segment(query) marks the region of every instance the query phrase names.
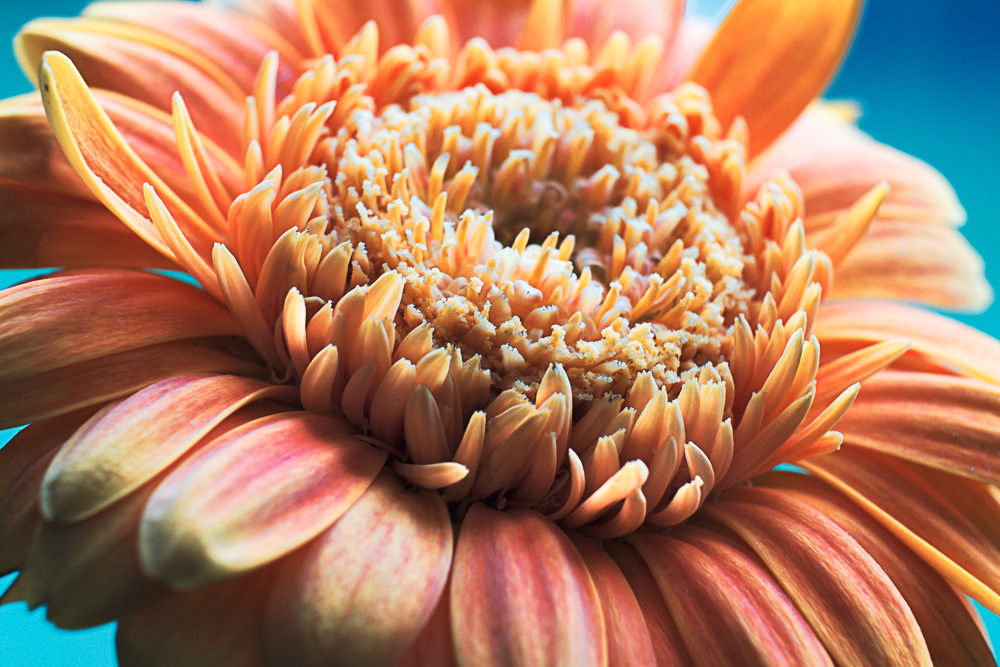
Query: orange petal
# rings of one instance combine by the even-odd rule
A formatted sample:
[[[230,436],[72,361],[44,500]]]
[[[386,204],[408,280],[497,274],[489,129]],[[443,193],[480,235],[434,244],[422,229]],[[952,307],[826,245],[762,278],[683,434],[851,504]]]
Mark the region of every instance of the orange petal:
[[[876,221],[837,268],[832,297],[874,297],[912,301],[952,310],[981,312],[993,301],[993,291],[984,277],[984,261],[958,231],[929,222]]]
[[[11,288],[0,293],[0,382],[8,382],[60,367],[156,343],[205,336],[235,335],[240,331],[226,310],[202,291],[190,285],[154,274],[115,270],[94,273],[58,274]]]
[[[569,537],[582,557],[594,583],[602,606],[608,647],[608,664],[612,666],[651,665],[655,663],[655,657],[642,611],[628,581],[614,562],[600,547],[598,543],[578,533],[570,532]]]
[[[703,529],[685,528],[674,532],[670,538],[649,534],[637,534],[628,541],[638,550],[652,573],[692,656],[701,664],[753,664],[771,661],[781,664],[832,665],[830,658],[813,631],[770,573],[735,543]]]
[[[966,600],[933,569],[862,510],[835,491],[815,478],[806,475],[777,472],[755,480],[756,484],[765,485],[793,495],[819,510],[849,533],[875,560],[889,576],[913,612],[925,639],[934,664],[995,665],[987,640]]]
[[[428,622],[400,660],[396,663],[395,667],[457,667],[451,630],[450,613],[450,595],[446,586]]]
[[[844,447],[836,454],[800,462],[802,466],[846,495],[868,512],[952,583],[996,613],[1000,613],[1000,572],[995,565],[1000,559],[1000,548],[992,543],[943,496],[911,470],[909,465],[897,459],[858,448]]]
[[[395,664],[430,619],[447,581],[452,555],[452,528],[447,508],[437,493],[429,491],[407,491],[395,473],[384,470],[350,509],[326,532],[280,565],[268,605],[264,650],[274,664],[323,665]]]
[[[0,247],[0,269],[31,269],[57,266],[71,268],[115,267],[176,269],[175,265],[153,250],[102,205],[90,200],[0,178],[0,199],[4,204],[0,211],[0,236],[5,240]]]
[[[641,557],[632,547],[617,541],[605,541],[603,545],[605,550],[613,559],[630,585],[645,619],[657,665],[671,665],[680,667],[694,664],[688,653],[679,631],[660,592],[656,581]]]
[[[262,565],[306,543],[339,518],[371,483],[386,459],[386,453],[353,439],[353,429],[341,419],[299,412],[260,419],[228,433],[192,455],[158,487],[146,508],[140,534],[140,552],[145,570],[152,576],[169,582],[176,587],[198,586]]]
[[[74,522],[93,515],[154,477],[182,456],[228,416],[246,404],[264,398],[282,398],[294,402],[295,389],[270,385],[257,380],[229,375],[215,376],[186,375],[165,380],[140,391],[98,416],[74,434],[64,446],[47,472],[41,495],[43,514],[52,521]]]
[[[805,204],[805,227],[808,235],[824,229],[882,179],[889,184],[889,191],[879,211],[879,219],[931,223],[951,227],[965,221],[966,216],[952,188],[941,174],[922,161],[876,141],[844,119],[830,105],[814,104],[773,145],[750,164],[743,192],[750,197],[779,170],[788,172],[801,189]]]
[[[602,46],[613,32],[620,31],[628,35],[634,43],[652,34],[661,38],[667,50],[672,46],[677,35],[683,18],[686,4],[684,0],[637,0],[626,3],[613,2],[606,0],[576,0],[570,3],[571,11],[567,33],[568,37],[581,37],[595,50]]]
[[[189,339],[182,341],[161,343],[77,363],[21,379],[0,381],[0,428],[9,428],[101,403],[131,393],[165,378],[191,373],[228,373],[258,377],[265,375],[265,369],[255,363],[233,355],[235,346],[227,341],[223,342],[206,339]]]
[[[219,233],[209,227],[142,159],[127,143],[89,89],[71,61],[60,53],[50,52],[42,60],[40,86],[47,115],[57,138],[71,164],[97,198],[144,240],[171,260],[173,254],[144,212],[146,208],[143,191],[145,183],[155,187],[196,247],[204,248],[219,238]]]
[[[440,12],[434,0],[371,0],[361,3],[350,0],[313,0],[308,3],[316,14],[316,18],[325,38],[324,46],[335,54],[370,21],[378,21],[380,47],[383,52],[398,44],[412,44],[419,29],[429,17]]]
[[[536,0],[513,0],[506,2],[495,0],[444,0],[447,7],[445,15],[459,43],[463,44],[474,37],[482,37],[494,48],[517,45],[532,7]]]
[[[914,617],[896,588],[884,572],[850,535],[814,508],[776,491],[756,488],[742,488],[726,495],[726,500],[702,508],[705,515],[719,521],[732,530],[754,550],[783,586],[837,663],[859,665],[886,664],[930,664],[927,649]]]
[[[913,347],[893,366],[912,368],[963,375],[996,384],[1000,383],[1000,342],[973,328],[941,315],[902,304],[879,301],[846,301],[828,304],[821,309],[814,331],[820,341],[823,353],[838,355],[849,353],[872,344],[894,339],[908,339]]]
[[[84,521],[70,525],[43,522],[35,535],[22,575],[30,604],[47,604],[47,618],[61,628],[84,628],[111,622],[167,591],[142,574],[135,547],[139,520],[152,488],[148,488]]]
[[[457,544],[451,587],[452,628],[460,665],[479,665],[604,664],[608,658],[601,603],[582,558],[563,533],[547,519],[531,511],[495,511],[482,504],[474,504],[465,516]]]
[[[174,667],[181,665],[204,667],[259,667],[263,664],[260,657],[261,615],[264,600],[269,590],[269,581],[266,573],[255,573],[188,592],[175,592],[119,620],[116,636],[117,656],[122,665],[142,665],[146,667]]]
[[[75,62],[91,86],[120,93],[165,111],[170,111],[172,94],[179,91],[187,102],[196,125],[232,155],[239,155],[242,111],[247,92],[229,74],[225,65],[216,63],[178,39],[117,21],[93,18],[65,19],[44,18],[33,21],[22,28],[15,41],[15,51],[23,70],[33,79],[44,61],[43,53],[56,50]]]
[[[862,3],[857,0],[831,0],[819,3],[775,0],[741,0],[732,9],[687,77],[710,92],[717,117],[726,128],[740,115],[749,125],[750,156],[758,154],[788,128],[813,99],[821,93],[831,79],[848,49],[860,17]]]
[[[974,479],[995,484],[1000,484],[1000,388],[977,380],[924,373],[885,371],[866,381],[858,399],[836,427],[843,434],[845,444],[859,446]]]

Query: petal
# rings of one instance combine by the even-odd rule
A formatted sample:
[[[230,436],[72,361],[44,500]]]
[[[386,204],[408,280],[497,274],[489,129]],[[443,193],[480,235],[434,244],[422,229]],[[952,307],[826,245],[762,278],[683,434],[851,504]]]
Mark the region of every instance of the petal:
[[[29,600],[32,605],[46,603],[48,620],[63,628],[84,628],[111,622],[167,591],[146,577],[140,569],[136,547],[138,523],[152,488],[149,488],[84,521],[69,525],[43,522],[35,536],[22,575]]]
[[[75,522],[97,513],[151,479],[181,457],[228,416],[248,403],[265,398],[282,398],[294,402],[295,393],[293,388],[275,386],[253,379],[227,375],[215,376],[187,375],[164,380],[134,394],[105,412],[101,413],[73,435],[59,453],[46,475],[41,494],[42,512],[50,521]]]
[[[451,630],[450,613],[450,593],[446,587],[439,599],[436,607],[427,623],[401,659],[396,663],[395,667],[457,667]]]
[[[930,664],[926,646],[912,613],[887,575],[850,535],[819,512],[807,505],[773,490],[746,488],[727,493],[726,500],[703,508],[704,514],[731,529],[753,549],[775,576],[809,622],[836,662],[843,664],[865,665],[878,664]]]
[[[879,211],[879,220],[892,220],[954,226],[965,221],[966,215],[949,183],[939,172],[920,160],[874,140],[836,112],[832,105],[814,104],[770,147],[750,164],[744,190],[745,194],[751,196],[778,171],[788,172],[802,191],[805,204],[805,223],[807,236],[824,229],[876,184],[884,180],[889,184],[889,192]]]
[[[685,528],[674,532],[670,538],[649,534],[637,534],[629,539],[649,567],[693,658],[700,664],[759,664],[772,661],[778,664],[832,665],[830,658],[812,630],[771,574],[755,559],[731,541],[703,529]]]
[[[804,475],[778,472],[755,480],[757,484],[780,489],[784,493],[790,494],[816,508],[848,532],[875,560],[889,576],[913,612],[926,641],[934,664],[995,665],[987,640],[966,600],[933,569],[877,522],[843,496],[813,477]]]
[[[97,273],[57,274],[0,292],[0,382],[9,382],[53,369],[152,344],[204,336],[236,335],[240,331],[226,309],[196,287],[158,275],[127,271],[113,270]]]
[[[800,465],[843,493],[874,517],[952,583],[996,613],[1000,613],[1000,572],[995,565],[1000,559],[1000,548],[991,542],[966,517],[905,463],[897,459],[858,448],[845,447],[835,454],[804,461]]]
[[[920,302],[934,307],[980,313],[993,301],[993,292],[985,277],[983,260],[958,231],[932,223],[896,221],[875,222],[837,268],[832,297],[875,297]]]
[[[572,8],[567,32],[568,36],[583,38],[592,48],[597,49],[617,30],[628,35],[634,43],[652,34],[661,38],[667,50],[673,45],[683,19],[686,5],[685,0],[637,0],[626,3],[613,2],[606,0],[577,0],[571,3]]]
[[[265,653],[272,664],[325,665],[395,664],[431,617],[447,581],[453,550],[451,523],[446,505],[437,493],[430,491],[407,491],[396,475],[385,469],[359,499],[328,531],[280,564],[266,612]]]
[[[813,99],[822,92],[835,73],[851,42],[861,13],[862,3],[856,0],[833,0],[817,3],[776,0],[741,0],[732,9],[689,74],[690,80],[705,87],[711,95],[715,113],[725,128],[741,115],[749,125],[750,156],[758,154],[788,128]]]
[[[434,0],[371,0],[361,3],[350,0],[313,0],[305,4],[311,5],[326,38],[324,46],[332,53],[337,53],[370,21],[378,22],[380,50],[385,51],[398,44],[413,44],[418,31],[429,17],[440,12],[441,3]]]
[[[654,664],[682,666],[693,665],[680,633],[660,592],[656,581],[641,557],[632,547],[617,541],[605,541],[603,545],[605,550],[613,559],[628,582],[636,598],[644,617],[656,660]]]
[[[531,511],[496,511],[477,503],[468,510],[459,535],[451,586],[452,629],[460,665],[605,664],[607,657],[603,616],[596,590],[582,558],[563,533],[547,519]]]
[[[844,436],[844,444],[855,445],[977,480],[997,484],[1000,480],[1000,387],[976,380],[925,373],[885,371],[866,381],[858,398],[836,427]]]
[[[963,375],[996,384],[1000,383],[1000,342],[976,329],[941,315],[902,304],[879,301],[847,301],[826,304],[821,310],[814,330],[824,354],[843,355],[873,344],[895,339],[909,339],[912,348],[893,366]]]
[[[187,592],[175,592],[119,620],[115,641],[118,659],[123,667],[256,667],[261,665],[259,643],[262,606],[270,584],[266,574],[254,573],[218,584]]]
[[[299,412],[265,418],[234,430],[193,454],[159,486],[147,506],[140,531],[140,553],[146,572],[179,588],[200,585],[263,565],[309,541],[338,519],[364,493],[386,460],[386,453],[354,439],[352,427],[341,419]]]
[[[5,204],[0,210],[0,235],[5,241],[0,247],[0,269],[27,269],[51,267],[82,268],[107,267],[176,269],[175,265],[156,252],[124,225],[102,205],[90,200],[0,178],[0,198]]]
[[[23,27],[15,41],[15,49],[23,70],[33,79],[39,71],[45,51],[59,51],[73,61],[93,87],[120,93],[165,111],[170,109],[172,95],[178,90],[186,100],[196,124],[233,156],[238,154],[241,140],[239,131],[246,92],[227,72],[224,64],[217,64],[176,38],[105,19],[80,18],[76,19],[37,19]]]
[[[61,367],[26,378],[0,382],[0,428],[9,428],[101,403],[131,393],[165,378],[191,373],[225,373],[261,377],[267,372],[256,363],[247,360],[247,352],[228,342],[208,339],[190,339],[182,341],[162,343],[110,355]]]
[[[594,583],[601,603],[604,617],[608,648],[608,664],[612,666],[649,665],[655,664],[655,656],[642,610],[627,580],[613,560],[600,548],[599,543],[574,532],[570,532],[569,537],[582,557]]]
[[[534,2],[547,0],[513,0],[506,2],[495,0],[446,0],[447,8],[445,14],[458,41],[462,44],[475,37],[482,37],[494,48],[517,45]]]
[[[147,216],[143,187],[148,184],[154,187],[180,222],[182,229],[196,247],[209,248],[220,237],[143,160],[128,144],[87,86],[71,61],[60,53],[50,52],[43,58],[40,80],[43,101],[52,128],[69,161],[96,197],[144,240],[170,259],[174,259],[173,253]]]

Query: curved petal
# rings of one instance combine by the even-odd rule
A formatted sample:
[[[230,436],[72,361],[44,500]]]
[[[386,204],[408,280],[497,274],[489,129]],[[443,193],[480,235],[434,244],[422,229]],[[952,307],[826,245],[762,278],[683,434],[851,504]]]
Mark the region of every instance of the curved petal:
[[[262,663],[259,648],[262,608],[270,583],[266,572],[252,574],[188,592],[175,592],[119,620],[115,640],[118,661],[124,667],[259,667]]]
[[[601,549],[598,543],[576,532],[570,532],[569,537],[582,557],[594,583],[601,603],[604,616],[608,648],[608,665],[624,667],[655,664],[655,656],[642,610],[627,580],[611,557]]]
[[[831,297],[877,297],[918,302],[941,308],[972,312],[983,311],[993,301],[993,292],[985,277],[983,260],[958,231],[932,223],[895,221],[876,221],[837,268]]]
[[[439,494],[429,491],[408,492],[397,476],[385,469],[347,512],[325,533],[280,564],[267,607],[264,651],[272,664],[325,665],[395,664],[429,620],[447,583],[452,555],[452,530],[448,510]]]
[[[562,532],[547,519],[532,511],[495,511],[482,504],[474,504],[466,514],[458,539],[451,585],[452,629],[460,665],[530,665],[549,664],[598,665],[607,662],[607,650],[601,606],[594,584],[580,555]]]
[[[686,528],[673,532],[670,538],[649,534],[636,534],[628,541],[639,551],[654,577],[692,657],[700,664],[759,664],[772,661],[778,664],[832,665],[829,655],[782,588],[765,567],[731,541],[703,529]]]
[[[738,117],[744,117],[749,128],[749,156],[758,154],[791,125],[800,114],[824,89],[838,68],[852,40],[861,13],[862,3],[858,0],[828,0],[824,2],[789,2],[782,0],[741,0],[732,9],[689,74],[690,80],[705,87],[711,95],[715,113],[725,128]]]
[[[874,140],[840,115],[832,105],[814,104],[767,150],[750,163],[743,193],[751,196],[778,171],[788,172],[802,191],[805,204],[805,224],[807,236],[823,229],[881,180],[889,183],[889,192],[879,211],[879,219],[930,223],[946,226],[955,226],[965,221],[966,215],[954,191],[945,178],[932,167],[918,159]]]
[[[229,375],[213,376],[185,375],[164,380],[134,394],[96,417],[72,436],[59,453],[46,475],[41,494],[42,511],[49,520],[69,523],[81,520],[95,514],[153,478],[181,457],[227,417],[246,404],[265,398],[295,399],[295,390],[289,387],[273,386],[259,380]]]
[[[0,382],[8,382],[57,368],[152,344],[189,338],[238,334],[239,330],[226,309],[196,287],[154,274],[111,270],[98,273],[57,274],[11,288],[0,293]]]
[[[883,371],[865,382],[859,397],[837,426],[847,445],[855,445],[984,482],[1000,485],[1000,387],[975,380],[926,373]]]
[[[457,667],[453,640],[451,632],[450,609],[450,592],[446,586],[428,622],[400,660],[396,663],[395,667]]]
[[[463,44],[474,37],[482,37],[494,48],[517,45],[520,39],[532,7],[535,2],[544,2],[552,0],[510,0],[504,3],[497,0],[444,0],[447,4],[445,14],[459,43]]]
[[[818,509],[849,533],[875,560],[889,576],[913,612],[926,641],[934,664],[961,664],[989,666],[995,664],[989,644],[965,598],[961,595],[925,562],[863,511],[840,494],[815,478],[800,474],[777,472],[755,479],[755,484],[780,489],[782,493],[791,494]]]
[[[298,411],[261,419],[229,432],[192,455],[159,486],[147,505],[140,530],[140,553],[144,568],[150,575],[180,588],[201,585],[263,565],[297,548],[323,531],[349,509],[374,479],[387,458],[385,452],[353,439],[353,428],[341,419]]]
[[[111,622],[167,592],[165,588],[147,578],[140,569],[136,547],[138,522],[152,487],[129,497],[86,521],[68,525],[43,521],[35,536],[21,575],[30,604],[47,604],[47,619],[63,628],[84,628]]]
[[[911,347],[902,358],[895,363],[894,368],[911,368],[962,375],[1000,385],[1000,341],[964,324],[938,314],[902,304],[874,300],[834,302],[825,305],[820,310],[814,330],[824,354],[844,355],[870,345],[896,339],[909,339]]]
[[[0,237],[5,241],[0,246],[0,269],[28,269],[52,267],[81,268],[105,267],[177,269],[174,265],[145,243],[102,205],[91,200],[0,178],[0,199],[4,204],[0,211]]]
[[[8,428],[36,421],[107,401],[133,392],[163,379],[188,373],[227,373],[257,377],[265,376],[266,370],[256,363],[247,360],[246,351],[228,341],[205,339],[188,339],[181,341],[166,342],[108,355],[58,368],[24,378],[0,381],[0,428]]]
[[[606,541],[603,548],[612,558],[630,585],[645,619],[657,665],[671,665],[682,667],[694,664],[685,646],[680,633],[662,596],[654,577],[641,557],[635,549],[621,542],[615,541]]]
[[[874,517],[952,583],[996,613],[1000,613],[1000,573],[995,566],[1000,560],[1000,546],[993,544],[968,519],[929,484],[912,471],[909,465],[895,458],[858,448],[845,446],[837,454],[803,461],[800,465],[843,493]]]
[[[140,28],[102,19],[38,19],[26,25],[15,39],[15,49],[23,69],[30,77],[35,78],[43,61],[43,53],[56,50],[73,60],[91,86],[120,93],[165,111],[170,109],[172,94],[179,91],[186,101],[197,126],[202,128],[213,140],[233,155],[239,155],[241,136],[239,131],[246,92],[227,72],[224,66],[215,63],[177,39]]]
[[[930,665],[926,645],[911,611],[887,575],[850,535],[814,508],[776,491],[756,488],[745,488],[729,492],[724,499],[703,509],[705,515],[720,522],[733,531],[751,547],[772,572],[810,623],[834,659],[840,664],[867,665],[875,664]]]

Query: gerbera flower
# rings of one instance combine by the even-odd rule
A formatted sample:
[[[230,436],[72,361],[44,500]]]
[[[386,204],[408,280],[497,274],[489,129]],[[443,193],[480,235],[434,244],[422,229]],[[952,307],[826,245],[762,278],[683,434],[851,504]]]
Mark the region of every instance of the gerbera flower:
[[[66,270],[0,292],[0,428],[29,424],[0,453],[0,572],[21,571],[5,599],[47,605],[49,618],[65,628],[118,620],[117,649],[124,664],[709,664],[763,662],[869,664],[994,661],[965,593],[1000,612],[1000,388],[1000,342],[897,300],[973,310],[991,299],[978,258],[954,229],[963,212],[938,173],[854,130],[850,108],[816,101],[849,44],[861,7],[855,2],[740,1],[714,34],[683,18],[683,2],[375,2],[364,4],[275,1],[225,4],[94,4],[81,19],[33,21],[18,37],[18,55],[41,91],[0,106],[0,258],[6,267],[60,266]],[[150,269],[184,270],[198,287]]]

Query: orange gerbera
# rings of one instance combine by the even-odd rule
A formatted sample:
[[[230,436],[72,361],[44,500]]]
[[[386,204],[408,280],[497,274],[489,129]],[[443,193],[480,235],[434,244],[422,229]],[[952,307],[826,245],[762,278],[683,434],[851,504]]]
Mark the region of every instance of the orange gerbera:
[[[894,299],[976,309],[991,299],[979,259],[954,229],[964,215],[947,183],[928,166],[872,141],[851,126],[850,108],[812,101],[834,73],[855,29],[861,3],[741,0],[714,34],[683,16],[683,2],[384,0],[365,3],[237,0],[229,4],[101,3],[76,20],[36,20],[17,39],[18,55],[41,91],[0,105],[0,263],[6,267],[61,266],[66,270],[0,292],[0,429],[31,423],[0,451],[0,572],[21,571],[5,599],[48,605],[49,619],[71,629],[118,620],[117,648],[123,664],[810,664],[993,664],[990,648],[963,593],[1000,613],[1000,342]],[[199,288],[145,268],[185,270]]]

